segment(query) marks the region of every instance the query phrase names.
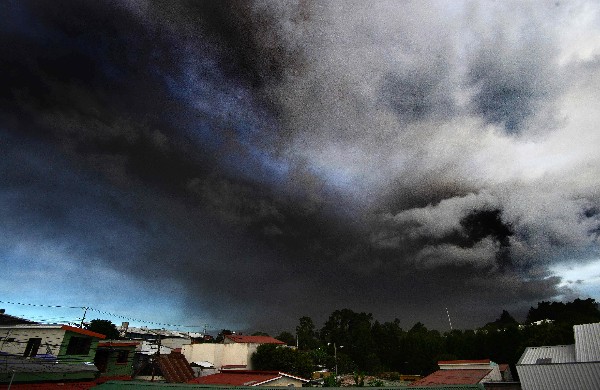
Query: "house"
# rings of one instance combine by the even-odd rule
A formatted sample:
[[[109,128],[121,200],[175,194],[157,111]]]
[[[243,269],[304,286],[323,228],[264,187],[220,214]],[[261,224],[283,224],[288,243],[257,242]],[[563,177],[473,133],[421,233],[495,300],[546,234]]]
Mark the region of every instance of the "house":
[[[94,359],[97,346],[99,341],[106,337],[102,334],[66,325],[20,324],[0,326],[0,382],[39,382],[51,380],[92,380],[98,375],[99,371],[92,363]]]
[[[555,390],[563,390],[600,389],[600,323],[574,325],[575,345],[565,345],[534,347],[527,347],[516,366],[523,390],[542,389]]]
[[[126,340],[109,340],[107,341],[99,342],[97,348],[94,360],[94,364],[98,369],[100,373],[100,377],[102,381],[111,380],[128,380],[132,379],[133,373],[133,363],[135,351],[140,342],[133,342]]]
[[[0,326],[8,325],[27,324],[35,324],[35,322],[29,320],[14,316],[6,314],[5,313],[5,309],[0,309]]]
[[[191,384],[212,385],[241,386],[267,386],[290,387],[302,387],[302,385],[309,382],[309,380],[281,372],[275,371],[262,371],[240,370],[224,370],[219,373],[193,379],[187,382]]]
[[[251,362],[251,357],[257,349],[259,345],[266,344],[270,344],[285,345],[285,343],[270,336],[255,336],[237,335],[225,335],[223,343],[208,343],[184,345],[181,350],[188,362],[210,362],[215,368],[220,369],[225,367],[243,369],[252,369]]]
[[[502,382],[503,378],[500,366],[489,359],[481,359],[477,360],[462,360],[438,361],[439,370],[423,378],[412,383],[410,386],[431,386],[454,385],[463,385],[480,384],[492,382]]]

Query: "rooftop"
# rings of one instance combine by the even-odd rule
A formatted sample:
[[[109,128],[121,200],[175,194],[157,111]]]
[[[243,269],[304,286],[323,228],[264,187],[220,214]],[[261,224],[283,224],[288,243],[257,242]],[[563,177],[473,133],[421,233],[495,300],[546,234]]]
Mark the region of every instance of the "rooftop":
[[[308,380],[277,371],[258,371],[236,370],[232,370],[193,379],[186,383],[213,385],[249,386],[257,386],[284,377],[292,378],[304,382],[308,382]]]
[[[517,365],[540,364],[563,363],[569,363],[576,362],[575,353],[575,345],[559,345],[556,346],[527,347],[517,364]]]
[[[490,359],[479,359],[477,360],[456,360],[442,361],[438,361],[438,365],[461,365],[480,364],[486,364],[490,365],[491,361]]]
[[[239,343],[247,343],[268,344],[279,344],[284,345],[285,343],[272,337],[268,336],[256,336],[238,335],[235,334],[231,335],[225,335],[226,338],[234,342]]]
[[[457,369],[455,370],[439,370],[409,385],[409,387],[422,386],[454,385],[460,385],[477,384],[487,375],[491,372],[491,369]]]
[[[27,329],[25,330],[34,329],[60,329],[77,333],[84,335],[101,339],[105,339],[107,337],[105,335],[84,329],[67,325],[55,324],[19,324],[17,325],[6,325],[0,326],[0,329]]]

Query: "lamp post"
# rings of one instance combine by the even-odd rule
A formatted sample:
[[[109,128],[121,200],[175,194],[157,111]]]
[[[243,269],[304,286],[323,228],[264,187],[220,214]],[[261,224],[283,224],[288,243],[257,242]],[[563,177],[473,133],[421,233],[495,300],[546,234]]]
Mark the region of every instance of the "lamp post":
[[[337,347],[335,341],[333,344],[334,348],[334,352],[335,370],[335,377],[337,381],[338,374],[338,370],[337,353]],[[333,343],[328,343],[328,345],[331,345]],[[340,348],[343,348],[343,346],[340,346]]]

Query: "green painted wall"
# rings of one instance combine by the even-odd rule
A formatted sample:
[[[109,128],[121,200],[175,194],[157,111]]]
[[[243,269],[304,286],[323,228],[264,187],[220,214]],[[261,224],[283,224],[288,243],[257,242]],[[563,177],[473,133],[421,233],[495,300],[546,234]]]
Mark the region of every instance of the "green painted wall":
[[[58,356],[59,361],[62,363],[74,363],[89,362],[93,362],[99,340],[97,338],[86,336],[73,332],[69,331],[65,331],[65,335],[61,344]],[[89,351],[86,355],[66,355],[67,350],[71,337],[85,337],[91,339],[91,345]]]
[[[108,358],[106,370],[101,376],[124,376],[126,375],[131,376],[133,373],[133,360],[135,352],[135,347],[119,347],[116,346],[112,347],[106,347],[110,352]],[[120,351],[127,351],[129,352],[126,363],[117,363],[118,353]]]

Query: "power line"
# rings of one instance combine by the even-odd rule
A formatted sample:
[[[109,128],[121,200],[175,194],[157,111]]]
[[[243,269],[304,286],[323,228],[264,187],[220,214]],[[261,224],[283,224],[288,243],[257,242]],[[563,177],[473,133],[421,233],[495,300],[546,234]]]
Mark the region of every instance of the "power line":
[[[0,303],[24,306],[39,307],[55,308],[59,308],[78,309],[86,311],[93,311],[103,315],[119,318],[125,320],[147,324],[153,325],[173,327],[206,328],[206,325],[188,325],[165,323],[153,321],[144,320],[128,316],[118,314],[110,312],[87,306],[48,305],[42,304],[36,304],[4,301],[0,301]]]

